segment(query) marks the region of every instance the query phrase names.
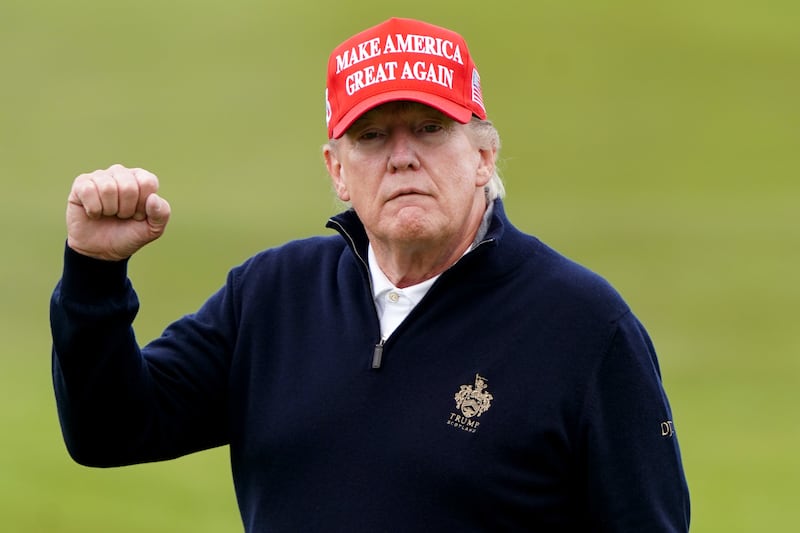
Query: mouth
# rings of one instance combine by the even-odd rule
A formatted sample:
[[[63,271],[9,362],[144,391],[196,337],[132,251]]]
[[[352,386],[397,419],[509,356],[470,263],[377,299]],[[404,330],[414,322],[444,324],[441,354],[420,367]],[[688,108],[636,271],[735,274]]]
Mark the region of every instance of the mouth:
[[[397,191],[388,197],[388,201],[391,201],[400,198],[411,196],[430,196],[424,192],[417,189],[409,188],[405,188]]]

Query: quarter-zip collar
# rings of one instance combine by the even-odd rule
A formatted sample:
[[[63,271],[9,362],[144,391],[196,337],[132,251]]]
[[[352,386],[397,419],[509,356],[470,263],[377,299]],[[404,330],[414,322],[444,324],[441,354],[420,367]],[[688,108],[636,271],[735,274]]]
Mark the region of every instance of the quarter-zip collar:
[[[329,219],[326,226],[339,232],[356,259],[362,274],[368,285],[370,300],[375,304],[373,297],[374,289],[368,260],[369,240],[362,223],[355,211],[351,208]],[[464,262],[465,258],[470,258],[489,247],[495,247],[505,231],[507,222],[504,212],[502,201],[498,199],[494,201],[491,211],[484,219],[468,252],[458,261],[454,267]],[[371,363],[371,369],[376,370],[381,368],[387,338],[380,334],[380,324],[378,324],[379,333],[377,342],[374,347]],[[434,286],[442,278],[438,276]],[[376,322],[379,322],[377,312],[376,307]]]
[[[369,241],[363,224],[354,210],[351,208],[330,218],[325,226],[334,229],[340,233],[367,272],[369,268],[367,263]],[[492,212],[483,238],[477,238],[471,247],[471,251],[490,243],[495,244],[503,235],[505,228],[505,214],[502,200],[498,199],[494,201]],[[480,237],[481,230],[478,234]]]

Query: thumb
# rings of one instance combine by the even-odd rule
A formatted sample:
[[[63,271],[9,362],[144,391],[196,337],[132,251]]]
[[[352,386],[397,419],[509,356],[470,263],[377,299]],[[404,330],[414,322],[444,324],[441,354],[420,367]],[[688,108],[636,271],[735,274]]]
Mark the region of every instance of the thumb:
[[[158,233],[162,233],[168,221],[171,213],[170,205],[167,201],[156,194],[152,192],[146,200],[145,209],[146,218],[152,230]]]

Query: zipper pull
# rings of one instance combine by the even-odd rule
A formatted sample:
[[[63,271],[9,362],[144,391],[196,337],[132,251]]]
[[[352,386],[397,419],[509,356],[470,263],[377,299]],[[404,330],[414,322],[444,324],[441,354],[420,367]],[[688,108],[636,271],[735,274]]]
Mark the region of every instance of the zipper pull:
[[[382,338],[379,343],[375,345],[373,355],[371,367],[373,369],[379,369],[381,366],[383,351],[385,340],[386,339]]]

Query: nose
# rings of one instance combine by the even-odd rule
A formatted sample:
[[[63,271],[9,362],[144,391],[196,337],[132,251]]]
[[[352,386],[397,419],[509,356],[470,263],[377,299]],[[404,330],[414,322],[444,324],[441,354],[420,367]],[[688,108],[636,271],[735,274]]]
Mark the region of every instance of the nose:
[[[417,170],[420,165],[413,137],[411,133],[397,129],[391,133],[389,145],[390,149],[387,164],[387,171],[394,172],[401,170]]]

